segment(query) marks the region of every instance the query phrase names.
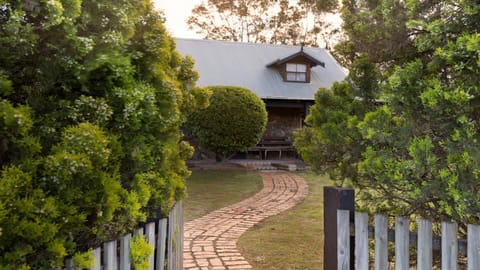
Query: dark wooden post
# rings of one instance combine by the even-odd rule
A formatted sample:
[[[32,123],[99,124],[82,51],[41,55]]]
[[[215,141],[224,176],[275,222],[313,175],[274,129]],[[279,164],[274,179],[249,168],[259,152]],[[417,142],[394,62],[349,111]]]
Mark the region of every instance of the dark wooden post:
[[[328,187],[324,187],[324,270],[333,270],[338,269],[337,256],[337,211],[338,209],[351,211],[350,216],[350,222],[353,222],[354,214],[354,190],[349,188],[333,187],[326,186]],[[354,249],[354,242],[351,241],[352,252]],[[351,252],[352,263],[351,264],[353,269],[353,253]]]

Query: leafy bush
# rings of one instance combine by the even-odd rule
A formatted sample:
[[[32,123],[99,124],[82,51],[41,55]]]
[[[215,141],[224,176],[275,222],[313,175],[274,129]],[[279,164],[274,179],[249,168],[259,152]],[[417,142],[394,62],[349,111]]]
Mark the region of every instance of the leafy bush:
[[[137,235],[132,237],[130,244],[130,256],[133,268],[139,270],[149,270],[149,258],[153,252],[153,246],[148,243],[146,237],[143,235]]]
[[[245,151],[249,148],[257,144],[261,138],[265,129],[267,120],[267,113],[263,101],[251,91],[244,88],[229,86],[215,86],[210,88],[213,92],[210,101],[210,105],[206,108],[193,112],[189,117],[187,123],[187,127],[191,134],[199,140],[200,146],[216,153],[223,159],[236,152],[241,151]]]
[[[184,161],[192,152],[192,148],[182,141],[183,134],[179,129],[186,119],[186,114],[196,109],[189,104],[205,104],[205,96],[200,89],[194,87],[198,74],[192,70],[193,62],[191,58],[182,58],[175,50],[175,44],[163,26],[163,16],[155,10],[151,1],[111,0],[89,1],[0,1],[0,111],[0,269],[41,269],[62,267],[64,256],[72,256],[86,266],[90,261],[86,251],[103,241],[129,231],[140,222],[157,213],[159,208],[165,213],[184,193],[184,178],[190,175]]]
[[[296,145],[307,162],[311,163],[313,168],[328,172],[332,177],[354,186],[359,204],[374,212],[387,212],[392,215],[415,215],[436,220],[454,220],[463,224],[459,227],[465,228],[465,224],[479,223],[480,203],[480,120],[479,114],[480,86],[480,37],[478,33],[479,26],[480,4],[476,1],[432,2],[426,5],[420,0],[398,5],[408,17],[398,17],[408,20],[407,27],[410,32],[404,41],[394,39],[395,43],[413,43],[415,49],[408,58],[394,58],[405,53],[403,46],[393,49],[387,46],[392,52],[380,57],[357,58],[363,51],[353,51],[349,54],[356,57],[348,81],[333,86],[330,93],[324,90],[317,93],[316,101],[307,120],[308,126],[297,133]],[[390,1],[379,1],[377,6],[369,7],[357,14],[349,14],[362,22],[373,12],[383,11]],[[365,39],[356,38],[357,42],[365,49]],[[369,64],[367,58],[379,64],[375,66]],[[391,30],[377,36],[390,36]],[[380,104],[373,99],[379,98],[385,101]],[[452,12],[459,9],[473,12]],[[423,32],[416,32],[419,28],[427,30]],[[385,77],[376,77],[383,72]],[[343,88],[349,91],[339,91]]]

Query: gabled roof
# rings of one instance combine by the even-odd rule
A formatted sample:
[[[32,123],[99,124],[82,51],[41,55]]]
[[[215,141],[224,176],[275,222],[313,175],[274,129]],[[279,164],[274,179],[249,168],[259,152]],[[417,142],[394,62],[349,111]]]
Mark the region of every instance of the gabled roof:
[[[286,57],[282,59],[278,59],[275,61],[267,65],[267,67],[277,67],[281,65],[297,58],[303,58],[310,62],[312,67],[318,65],[325,67],[325,63],[315,58],[304,52],[303,47],[304,46],[302,46],[299,52],[296,53],[292,55]]]
[[[335,81],[342,81],[347,73],[324,48],[303,47],[303,55],[308,58],[323,63],[325,68],[319,64],[311,68],[311,74],[310,83],[298,82],[284,82],[278,70],[266,67],[279,60],[289,61],[302,52],[299,46],[262,44],[190,39],[177,39],[177,50],[184,56],[189,55],[196,60],[194,68],[201,74],[196,86],[228,85],[245,87],[256,93],[260,98],[267,99],[308,100],[314,100],[314,94],[321,87],[330,88]]]

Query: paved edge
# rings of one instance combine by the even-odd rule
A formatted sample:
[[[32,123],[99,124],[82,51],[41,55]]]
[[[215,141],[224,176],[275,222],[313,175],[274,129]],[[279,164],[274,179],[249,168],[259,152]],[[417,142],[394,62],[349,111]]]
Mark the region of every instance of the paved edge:
[[[302,202],[308,192],[308,187],[303,177],[287,172],[260,172],[264,187],[259,193],[238,203],[216,210],[204,216],[186,223],[184,235],[184,269],[189,270],[254,269],[239,252],[236,244],[241,235],[254,225],[267,218],[278,214]]]

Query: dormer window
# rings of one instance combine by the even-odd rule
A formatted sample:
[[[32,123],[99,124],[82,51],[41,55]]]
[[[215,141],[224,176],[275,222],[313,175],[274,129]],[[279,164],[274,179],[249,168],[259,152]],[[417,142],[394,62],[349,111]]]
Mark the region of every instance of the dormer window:
[[[307,80],[307,66],[306,64],[288,63],[286,65],[286,81],[299,82],[306,82]]]
[[[309,83],[311,79],[311,71],[312,67],[319,66],[325,67],[324,63],[316,59],[305,52],[304,51],[302,46],[299,52],[281,59],[279,59],[267,65],[268,68],[275,68],[280,74],[284,82],[303,83]]]

